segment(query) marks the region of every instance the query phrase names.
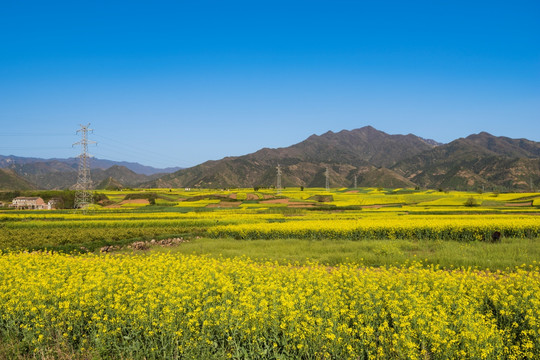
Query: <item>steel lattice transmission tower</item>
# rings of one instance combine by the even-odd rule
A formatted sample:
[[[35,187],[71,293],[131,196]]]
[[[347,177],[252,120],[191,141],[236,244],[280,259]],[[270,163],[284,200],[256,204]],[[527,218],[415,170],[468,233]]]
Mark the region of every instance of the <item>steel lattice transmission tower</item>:
[[[357,175],[355,175],[354,178],[354,187],[356,190],[357,186]]]
[[[327,165],[325,173],[326,181],[326,191],[329,191],[330,190],[329,183],[329,170]]]
[[[78,178],[75,187],[76,193],[74,207],[86,211],[88,205],[92,203],[92,199],[93,195],[92,190],[92,183],[90,175],[89,160],[92,156],[88,154],[88,145],[96,143],[95,141],[88,141],[88,132],[92,132],[93,130],[89,128],[90,124],[86,125],[80,125],[80,129],[76,132],[81,134],[81,141],[73,144],[72,146],[81,145],[81,153],[79,157]]]
[[[282,181],[281,183],[282,172],[281,167],[278,163],[277,170],[277,184],[276,189],[277,187],[277,193],[280,194],[282,189]]]

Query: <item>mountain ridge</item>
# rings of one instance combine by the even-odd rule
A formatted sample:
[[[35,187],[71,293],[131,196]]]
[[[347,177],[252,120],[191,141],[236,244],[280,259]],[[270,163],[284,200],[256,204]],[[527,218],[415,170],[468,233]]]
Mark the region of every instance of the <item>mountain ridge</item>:
[[[282,182],[284,186],[324,186],[325,179],[323,174],[326,166],[331,167],[331,176],[336,184],[351,186],[354,182],[354,170],[360,178],[360,185],[368,185],[361,180],[375,177],[367,174],[385,165],[393,164],[399,159],[434,147],[415,135],[389,135],[370,126],[357,129],[340,131],[336,133],[329,131],[321,135],[311,135],[302,142],[283,148],[263,148],[251,154],[208,161],[190,168],[166,175],[155,181],[142,185],[146,187],[231,187],[272,186],[275,180],[275,168],[279,163],[283,168],[283,178]],[[380,183],[399,186],[410,186],[412,183],[401,176],[388,169]],[[405,151],[403,144],[407,145]]]
[[[324,175],[325,169],[329,168],[331,187],[352,187],[356,176],[357,186],[370,186],[443,188],[463,190],[494,189],[526,190],[532,184],[540,186],[540,143],[525,139],[515,139],[494,136],[486,132],[471,135],[443,144],[411,134],[403,135],[389,135],[370,126],[336,132],[329,131],[321,135],[314,134],[299,143],[280,148],[264,148],[246,155],[208,161],[190,168],[183,169],[142,185],[144,187],[204,187],[225,188],[229,187],[274,186],[276,179],[276,165],[282,165],[282,186],[324,186],[326,179]]]

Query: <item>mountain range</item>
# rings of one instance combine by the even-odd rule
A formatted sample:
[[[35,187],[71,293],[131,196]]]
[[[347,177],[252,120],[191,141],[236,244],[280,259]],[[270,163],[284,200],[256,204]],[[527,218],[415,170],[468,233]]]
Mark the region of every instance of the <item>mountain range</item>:
[[[77,182],[78,158],[60,159],[48,159],[7,156],[0,155],[0,189],[15,190],[38,189],[64,189],[71,188]],[[94,184],[99,184],[109,177],[113,178],[124,186],[134,187],[140,184],[160,177],[169,172],[176,171],[179,167],[160,169],[131,162],[118,162],[93,158],[90,162],[91,172],[91,178]]]
[[[282,171],[282,185],[286,187],[294,186],[325,187],[327,168],[331,187],[353,187],[356,181],[357,186],[391,187],[417,187],[439,189],[476,190],[530,190],[540,188],[540,143],[524,139],[513,139],[506,137],[497,137],[485,132],[475,134],[443,144],[411,134],[405,135],[390,135],[369,126],[353,130],[345,130],[335,133],[331,131],[321,135],[313,135],[301,142],[288,147],[272,149],[265,148],[250,154],[213,161],[208,161],[193,167],[184,169],[157,169],[163,172],[143,173],[131,163],[114,163],[108,166],[107,160],[100,160],[97,164],[93,159],[92,179],[103,187],[117,188],[127,186],[172,188],[185,187],[218,188],[243,187],[270,187],[276,185],[276,168],[279,164]],[[10,184],[18,182],[11,177],[16,176],[39,188],[48,189],[71,187],[77,180],[77,159],[53,159],[38,161],[27,158],[0,157],[0,167],[9,169]]]
[[[92,158],[90,165],[90,169],[101,169],[105,170],[112,166],[122,166],[138,174],[149,175],[161,174],[165,173],[169,173],[182,169],[179,167],[157,168],[140,164],[135,162],[115,161],[96,158]],[[21,165],[37,163],[48,163],[54,166],[62,166],[58,164],[64,164],[73,169],[77,169],[79,161],[78,158],[59,159],[61,158],[46,159],[27,157],[20,157],[11,155],[7,156],[0,155],[0,168],[7,168],[14,165]]]
[[[216,188],[262,186],[266,187],[276,185],[276,167],[280,165],[282,172],[282,186],[324,187],[326,181],[325,172],[328,167],[330,187],[353,187],[356,179],[357,186],[439,188],[462,190],[529,190],[540,186],[540,143],[528,140],[494,136],[485,132],[458,139],[446,144],[412,135],[390,135],[369,126],[354,130],[345,130],[335,133],[330,131],[321,135],[313,135],[301,142],[290,147],[273,149],[264,148],[251,154],[235,157],[229,157],[216,161],[210,161],[166,175],[142,185],[146,187],[187,187]]]

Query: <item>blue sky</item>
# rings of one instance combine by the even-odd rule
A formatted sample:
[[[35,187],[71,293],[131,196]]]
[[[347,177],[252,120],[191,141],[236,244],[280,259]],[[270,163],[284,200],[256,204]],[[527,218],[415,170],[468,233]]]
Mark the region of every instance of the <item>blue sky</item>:
[[[391,134],[412,134],[445,142],[485,130],[495,135],[540,140],[540,1],[337,1],[54,1],[48,2],[3,0],[0,17],[0,154],[39,157],[75,157],[79,152],[70,145],[78,140],[75,134],[79,124],[91,123],[97,145],[89,149],[95,157],[138,162],[158,167],[195,165],[207,160],[249,153],[264,147],[286,147],[315,134],[370,125]]]

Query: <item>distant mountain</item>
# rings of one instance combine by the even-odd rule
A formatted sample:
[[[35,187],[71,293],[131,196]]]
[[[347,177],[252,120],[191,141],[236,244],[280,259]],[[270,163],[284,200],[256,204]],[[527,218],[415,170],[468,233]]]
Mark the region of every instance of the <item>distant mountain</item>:
[[[78,175],[78,165],[74,164],[70,165],[66,163],[55,160],[47,162],[38,162],[22,164],[15,164],[11,165],[10,169],[26,180],[36,185],[40,189],[66,189],[71,188],[76,184]],[[152,180],[164,175],[165,174],[155,174],[150,176],[138,174],[123,166],[115,165],[105,170],[97,168],[91,170],[90,176],[94,184],[98,184],[105,179],[112,177],[124,187],[135,187],[142,183]]]
[[[276,185],[276,165],[281,164],[283,186],[325,186],[325,171],[328,166],[331,187],[352,187],[356,176],[357,186],[408,187],[418,186],[422,187],[467,190],[528,190],[540,187],[540,143],[528,140],[494,136],[484,132],[443,144],[413,135],[389,135],[370,126],[361,128],[349,131],[329,132],[319,136],[314,134],[300,143],[284,148],[273,149],[265,148],[251,154],[237,157],[229,157],[216,161],[209,161],[191,168],[181,170],[144,184],[148,187],[208,187],[212,188],[268,186]]]
[[[171,173],[180,170],[180,167],[156,168],[149,166],[142,165],[138,163],[130,162],[120,162],[95,158],[92,158],[89,164],[92,169],[102,169],[104,170],[116,165],[119,166],[123,166],[138,174],[149,175]],[[6,156],[0,155],[0,168],[9,168],[15,165],[23,165],[36,163],[59,164],[64,164],[70,168],[77,169],[79,161],[79,158],[57,159],[59,158],[48,159],[24,157],[12,156],[14,155]]]
[[[177,167],[157,168],[149,166],[142,165],[138,163],[121,161],[121,162],[93,158],[90,163],[95,168],[107,169],[113,166],[122,166],[127,168],[135,173],[149,176],[157,174],[162,174],[171,173],[179,170],[183,168]],[[74,160],[77,162],[80,160],[76,157]]]
[[[276,182],[276,165],[281,165],[283,171],[282,186],[325,186],[326,179],[324,173],[328,166],[331,186],[353,186],[355,174],[358,186],[415,186],[411,181],[387,168],[401,160],[435,147],[423,139],[414,135],[389,135],[370,126],[362,128],[350,131],[345,130],[335,133],[330,131],[322,135],[313,135],[301,142],[286,148],[271,149],[265,148],[254,153],[238,157],[228,157],[218,161],[209,161],[197,166],[166,175],[157,180],[144,184],[149,187],[232,187],[271,186]]]
[[[77,173],[79,165],[79,158],[59,159],[50,159],[32,158],[12,156],[4,156],[0,155],[0,168],[9,169],[36,186],[41,189],[64,189],[73,187],[77,180]],[[93,158],[90,162],[92,181],[96,184],[102,181],[108,177],[113,177],[124,186],[134,187],[140,184],[157,178],[169,172],[176,171],[181,168],[171,168],[159,169],[135,163],[125,162],[118,162],[107,160]]]
[[[0,169],[0,190],[29,190],[37,188],[34,184],[32,184],[20,176],[16,174],[13,170],[5,169]]]
[[[349,131],[343,130],[337,133],[330,131],[322,135],[313,135],[301,142],[286,148],[274,149],[265,148],[254,153],[241,157],[248,160],[257,161],[276,161],[282,159],[292,159],[305,162],[319,163],[323,162],[330,163],[343,163],[363,165],[367,163],[377,166],[387,167],[402,159],[432,148],[434,145],[429,144],[426,140],[411,134],[407,135],[389,135],[370,126]]]
[[[504,137],[496,137],[485,132],[468,136],[420,153],[396,163],[391,169],[419,186],[431,188],[443,188],[463,190],[494,189],[519,189],[524,190],[537,189],[540,183],[540,143],[522,139],[512,139]]]

